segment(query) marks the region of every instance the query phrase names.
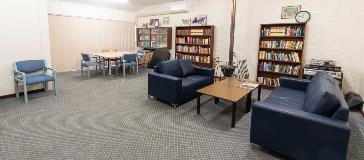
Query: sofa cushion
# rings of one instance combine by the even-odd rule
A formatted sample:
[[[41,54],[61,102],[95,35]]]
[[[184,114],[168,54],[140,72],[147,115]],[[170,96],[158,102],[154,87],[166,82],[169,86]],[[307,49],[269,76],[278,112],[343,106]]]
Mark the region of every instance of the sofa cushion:
[[[168,75],[176,77],[181,77],[182,75],[182,73],[179,61],[177,60],[169,60],[171,61],[166,61],[162,62],[159,64],[158,65],[158,69],[159,73]]]
[[[182,92],[185,93],[193,92],[197,90],[199,86],[199,81],[197,81],[190,79],[183,78],[182,81]]]
[[[334,87],[331,82],[332,81],[330,77],[331,76],[324,72],[319,72],[321,73],[317,75],[318,77],[315,76],[307,87],[303,110],[308,112],[326,116],[331,116],[336,110],[339,107],[340,103],[338,98],[336,97]]]
[[[265,102],[293,109],[302,110],[302,109],[304,105],[305,93],[304,91],[287,88],[283,87],[279,87],[272,91],[272,92],[269,97],[265,100],[263,101]]]
[[[183,78],[186,79],[192,80],[197,82],[200,87],[204,87],[205,86],[210,85],[211,79],[209,77],[197,75],[190,75],[190,76]]]
[[[186,77],[187,76],[191,75],[195,73],[195,69],[193,65],[191,60],[189,59],[182,59],[181,61],[180,59],[180,64],[182,72],[182,76]]]

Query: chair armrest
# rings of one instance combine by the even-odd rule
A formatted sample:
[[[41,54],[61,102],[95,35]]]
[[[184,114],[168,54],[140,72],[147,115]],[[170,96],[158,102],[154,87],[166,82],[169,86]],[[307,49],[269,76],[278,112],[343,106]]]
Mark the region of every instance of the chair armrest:
[[[213,79],[214,77],[214,69],[210,68],[204,68],[195,66],[195,71],[198,75],[205,76],[209,77]]]
[[[149,74],[148,72],[148,94],[155,97],[162,98],[171,102],[175,102],[178,98],[180,95],[182,91],[182,79],[180,78],[167,75],[154,72],[150,72]]]
[[[335,156],[340,157],[339,159],[346,159],[341,157],[345,157],[350,136],[350,127],[348,122],[339,120],[294,109],[284,107],[264,102],[257,102],[253,104],[251,123],[251,142],[265,146],[292,157],[296,156],[303,157],[308,156],[303,159],[314,159],[316,158],[309,157],[310,153],[315,153],[316,157],[324,148],[329,153],[335,153]],[[298,154],[297,150],[306,151]]]
[[[310,82],[310,80],[294,78],[286,77],[281,77],[279,80],[280,86],[293,89],[305,91],[307,87]]]
[[[52,71],[52,75],[55,75],[56,73],[55,69],[47,67],[46,67],[42,70],[44,70],[44,74],[48,73],[47,72],[47,70],[48,70]]]
[[[21,72],[16,69],[14,69],[14,79],[17,81],[23,81],[24,79],[25,77],[26,79],[26,74],[23,72]],[[20,74],[20,78],[19,76]]]

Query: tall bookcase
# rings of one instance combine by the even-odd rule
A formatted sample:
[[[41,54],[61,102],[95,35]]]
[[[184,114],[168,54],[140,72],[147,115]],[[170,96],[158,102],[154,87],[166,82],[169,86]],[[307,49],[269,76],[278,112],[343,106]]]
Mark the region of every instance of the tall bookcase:
[[[303,72],[303,60],[305,33],[306,23],[281,23],[279,24],[261,24],[258,58],[257,75],[257,80],[262,83],[265,89],[273,89],[279,86],[279,78],[283,76],[289,77],[302,78]]]
[[[177,59],[191,59],[195,65],[203,67],[213,67],[214,39],[214,26],[208,25],[210,26],[186,26],[176,27],[176,34],[175,51],[176,55],[175,55]]]
[[[146,49],[171,49],[172,45],[172,28],[170,27],[157,27],[153,28],[137,28],[137,46]]]

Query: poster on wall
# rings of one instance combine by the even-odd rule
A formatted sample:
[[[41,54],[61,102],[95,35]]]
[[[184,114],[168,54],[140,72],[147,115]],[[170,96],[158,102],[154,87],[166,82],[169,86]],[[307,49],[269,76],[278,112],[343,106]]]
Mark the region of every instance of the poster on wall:
[[[187,19],[182,19],[182,25],[185,26],[190,26],[191,24],[191,19],[189,18]]]
[[[158,27],[160,25],[159,20],[160,19],[150,19],[150,21],[149,25],[154,27]]]
[[[290,6],[282,7],[281,19],[293,19],[295,18],[297,13],[301,11],[301,5],[296,5],[298,6]]]
[[[199,16],[195,16],[192,20],[192,25],[196,26],[200,26],[207,25],[207,15],[197,15]]]

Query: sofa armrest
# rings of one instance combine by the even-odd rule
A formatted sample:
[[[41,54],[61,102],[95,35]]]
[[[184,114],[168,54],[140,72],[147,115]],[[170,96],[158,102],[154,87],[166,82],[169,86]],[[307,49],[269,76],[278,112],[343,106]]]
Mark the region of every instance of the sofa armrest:
[[[280,86],[293,89],[300,90],[301,90],[305,91],[307,87],[310,82],[310,80],[294,78],[286,77],[282,77],[279,79],[280,85]]]
[[[170,102],[174,102],[182,92],[182,79],[180,78],[154,72],[150,72],[149,74],[148,72],[148,95],[153,96],[160,98],[161,98]]]
[[[318,159],[318,156],[322,156],[323,159],[345,159],[350,135],[350,127],[348,122],[343,121],[294,109],[287,108],[263,102],[257,102],[253,104],[251,124],[251,142],[264,146],[293,158],[298,159]]]
[[[214,77],[214,69],[210,68],[204,68],[195,66],[195,70],[196,74],[203,76],[206,76],[212,78],[213,81]]]

